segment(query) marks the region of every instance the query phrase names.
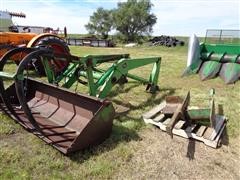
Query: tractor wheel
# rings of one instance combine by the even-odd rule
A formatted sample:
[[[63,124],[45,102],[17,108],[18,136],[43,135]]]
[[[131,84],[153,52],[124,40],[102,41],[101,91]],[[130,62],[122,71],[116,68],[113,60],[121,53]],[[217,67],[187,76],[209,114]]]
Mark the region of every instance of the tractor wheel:
[[[0,58],[8,51],[14,48],[15,48],[15,46],[8,44],[4,44],[0,45]]]
[[[18,46],[9,44],[3,44],[5,45],[0,45],[0,59],[3,55],[4,56],[5,53],[12,49],[17,48],[18,48]],[[23,58],[27,55],[26,52],[20,52],[16,54],[15,54],[9,58],[12,60],[18,65]]]
[[[61,38],[54,35],[43,35],[45,36],[41,36],[38,38],[33,42],[31,42],[30,47],[48,47],[53,49],[54,53],[58,53],[66,55],[70,55],[70,50],[66,42],[62,39]],[[55,74],[58,74],[65,70],[69,63],[70,62],[66,61],[59,60],[56,58],[53,60],[52,60],[50,65],[54,71]],[[38,72],[41,75],[45,75],[45,71],[42,63],[40,62],[42,61],[36,61],[36,64],[34,64],[35,68]]]

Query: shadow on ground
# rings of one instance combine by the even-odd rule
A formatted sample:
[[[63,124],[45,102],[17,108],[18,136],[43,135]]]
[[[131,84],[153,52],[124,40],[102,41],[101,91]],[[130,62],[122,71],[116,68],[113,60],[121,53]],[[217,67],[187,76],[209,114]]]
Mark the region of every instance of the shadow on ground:
[[[221,144],[227,146],[229,145],[229,140],[228,131],[226,127],[225,128],[223,132],[221,140]]]
[[[93,147],[91,147],[82,151],[79,151],[74,153],[70,155],[70,159],[76,162],[81,163],[90,158],[94,155],[98,155],[104,152],[106,152],[110,151],[115,148],[119,143],[131,141],[133,140],[136,141],[142,140],[141,139],[136,131],[125,127],[120,124],[114,124],[111,136],[105,141],[101,144]]]
[[[189,141],[188,144],[186,157],[190,160],[193,160],[194,158],[195,150],[195,146],[196,140],[192,139],[187,140]]]
[[[160,91],[162,95],[160,96],[156,93],[151,95],[147,100],[143,102],[138,105],[133,105],[127,102],[122,102],[118,100],[113,100],[112,99],[113,103],[129,108],[129,111],[122,115],[115,118],[117,121],[113,126],[113,130],[111,135],[105,142],[100,145],[90,148],[86,149],[86,150],[74,153],[70,156],[70,159],[79,163],[82,163],[83,161],[88,159],[94,155],[97,155],[102,153],[106,151],[110,151],[115,148],[119,143],[133,141],[139,141],[141,140],[140,136],[139,136],[136,128],[128,128],[121,124],[121,122],[123,122],[121,118],[123,116],[129,120],[132,121],[142,122],[141,117],[131,116],[129,115],[131,111],[137,110],[139,109],[143,109],[148,106],[157,105],[162,102],[165,98],[167,96],[174,94],[175,90],[176,89],[160,89]],[[110,97],[114,97],[115,96],[123,93],[127,93],[133,88],[140,85],[137,83],[132,83],[130,87],[127,88],[123,91],[119,90],[115,91],[112,92]]]
[[[116,99],[113,99],[112,101],[114,104],[122,106],[128,109],[126,113],[124,115],[126,118],[134,120],[141,120],[137,117],[131,116],[129,115],[131,111],[139,110],[140,109],[144,109],[147,107],[151,107],[152,105],[156,106],[160,104],[161,102],[165,100],[166,97],[174,94],[176,90],[177,89],[171,88],[162,88],[162,89],[154,94],[151,94],[150,98],[149,98],[145,101],[137,105],[133,105],[128,102],[128,100],[121,101]],[[121,121],[121,116],[117,115],[116,119],[120,121]],[[126,94],[131,88],[128,88],[125,92]],[[160,96],[158,96],[158,92],[159,93],[163,94]],[[119,93],[114,92],[117,94],[121,94],[121,92]],[[131,86],[133,87],[137,86],[135,85]],[[144,113],[143,111],[142,113]]]

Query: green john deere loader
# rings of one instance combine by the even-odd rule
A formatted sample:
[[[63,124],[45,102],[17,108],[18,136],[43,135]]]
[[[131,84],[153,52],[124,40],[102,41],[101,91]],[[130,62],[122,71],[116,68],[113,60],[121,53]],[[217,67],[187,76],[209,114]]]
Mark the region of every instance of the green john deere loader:
[[[127,83],[129,79],[133,79],[147,85],[145,89],[153,93],[158,90],[158,81],[161,59],[160,57],[131,59],[128,54],[104,55],[89,55],[81,57],[77,57],[70,54],[66,54],[63,50],[57,52],[48,44],[34,47],[22,47],[13,49],[7,52],[0,60],[0,110],[6,114],[30,132],[34,134],[63,153],[68,154],[84,148],[98,144],[105,140],[110,135],[115,114],[115,110],[111,101],[106,99],[113,86],[120,84]],[[147,65],[152,64],[152,70],[147,79],[129,73],[130,70]],[[39,77],[38,79],[38,74],[34,68],[28,68],[32,61],[42,63],[46,75],[45,82]],[[75,87],[75,91],[69,90],[77,84],[86,85],[88,89],[88,94],[80,94]],[[12,55],[13,56],[19,53],[24,53],[26,54],[19,64],[10,64]],[[109,68],[104,69],[98,68],[101,63],[112,63]],[[56,60],[67,65],[59,71]],[[11,66],[12,71],[9,71],[9,66]],[[14,71],[12,66],[15,66],[16,70]]]

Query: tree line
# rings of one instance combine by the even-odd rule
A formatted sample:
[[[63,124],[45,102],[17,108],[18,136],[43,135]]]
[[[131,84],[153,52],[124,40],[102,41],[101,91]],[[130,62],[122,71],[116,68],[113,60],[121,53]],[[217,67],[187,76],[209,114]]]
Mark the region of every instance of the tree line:
[[[115,31],[117,36],[121,41],[126,42],[133,42],[140,41],[143,37],[151,34],[153,25],[157,22],[157,18],[152,12],[151,14],[151,9],[153,5],[149,0],[129,0],[126,2],[120,2],[117,4],[117,8],[109,10],[101,7],[96,10],[90,17],[88,24],[84,25],[90,34],[94,34],[104,39],[107,39],[110,31]]]

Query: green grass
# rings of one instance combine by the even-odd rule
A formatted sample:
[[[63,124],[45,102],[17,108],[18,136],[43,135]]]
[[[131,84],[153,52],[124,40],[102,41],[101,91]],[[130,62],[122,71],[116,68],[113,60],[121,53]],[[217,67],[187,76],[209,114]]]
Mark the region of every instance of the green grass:
[[[185,96],[187,91],[191,90],[191,105],[208,106],[209,90],[214,87],[216,91],[216,104],[223,104],[225,114],[228,118],[227,132],[230,139],[234,139],[239,137],[240,91],[240,81],[233,85],[225,85],[223,81],[219,78],[214,79],[202,82],[197,75],[181,78],[180,76],[184,69],[186,64],[187,52],[187,47],[178,47],[174,48],[141,46],[133,48],[102,48],[80,47],[70,47],[73,55],[82,56],[89,54],[105,54],[130,53],[132,58],[139,57],[161,56],[162,60],[159,80],[160,92],[153,95],[145,92],[145,86],[131,80],[122,88],[115,86],[109,96],[112,101],[117,104],[127,104],[132,109],[124,116],[119,117],[114,120],[113,131],[110,138],[100,145],[86,150],[75,153],[69,157],[65,156],[33,135],[28,133],[12,120],[4,115],[1,115],[0,128],[0,179],[97,179],[108,179],[114,177],[114,174],[121,171],[121,169],[126,168],[129,161],[134,154],[136,146],[131,147],[128,142],[141,140],[140,135],[146,127],[141,118],[141,114],[159,103],[168,95],[178,95]],[[139,75],[147,78],[151,70],[151,65],[131,71],[134,74]],[[84,93],[88,90],[79,85],[78,90]],[[140,146],[137,148],[144,148]]]

